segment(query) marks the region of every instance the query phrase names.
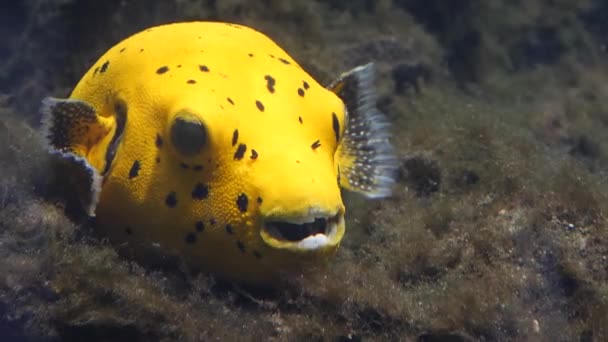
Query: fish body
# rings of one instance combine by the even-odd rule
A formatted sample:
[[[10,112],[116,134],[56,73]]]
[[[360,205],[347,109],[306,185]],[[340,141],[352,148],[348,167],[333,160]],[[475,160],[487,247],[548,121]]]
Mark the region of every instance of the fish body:
[[[371,65],[363,66],[344,74],[328,87],[320,85],[271,39],[248,27],[228,23],[190,22],[154,27],[129,37],[106,52],[82,78],[68,99],[47,98],[42,102],[43,131],[51,151],[73,164],[78,171],[72,182],[88,215],[94,216],[97,229],[118,244],[126,244],[137,252],[150,246],[184,257],[190,265],[236,280],[252,283],[269,283],[279,274],[298,269],[303,265],[322,262],[335,252],[345,232],[344,208],[340,187],[360,192],[370,197],[388,196],[393,180],[395,161],[388,138],[388,123],[375,106]]]

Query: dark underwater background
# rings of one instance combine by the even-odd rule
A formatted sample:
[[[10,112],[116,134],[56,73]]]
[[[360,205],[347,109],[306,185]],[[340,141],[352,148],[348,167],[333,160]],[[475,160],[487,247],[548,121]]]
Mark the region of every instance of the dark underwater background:
[[[180,0],[168,1],[120,0],[89,1],[63,0],[2,1],[0,5],[0,341],[146,341],[249,340],[344,341],[392,340],[415,341],[608,341],[608,73],[607,62],[608,2],[601,0],[338,0],[316,1],[284,0]],[[394,194],[390,199],[370,201],[346,193],[347,232],[336,258],[325,268],[276,290],[261,291],[223,283],[208,275],[188,273],[177,261],[142,265],[117,254],[114,248],[65,216],[64,203],[54,190],[58,186],[38,132],[40,100],[47,95],[66,97],[82,75],[103,52],[131,34],[157,24],[190,20],[228,21],[252,26],[270,36],[320,82],[326,84],[345,70],[370,61],[376,62],[379,106],[389,117],[400,167]]]

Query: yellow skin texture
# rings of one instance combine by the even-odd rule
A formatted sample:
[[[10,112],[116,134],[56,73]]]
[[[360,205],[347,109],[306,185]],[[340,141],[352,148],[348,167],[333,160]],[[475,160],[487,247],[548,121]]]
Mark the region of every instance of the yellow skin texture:
[[[269,38],[249,28],[225,23],[192,22],[159,26],[137,34],[119,43],[102,56],[80,81],[69,98],[84,101],[96,109],[100,124],[96,131],[109,133],[98,140],[90,135],[74,148],[75,153],[85,157],[100,173],[105,167],[105,155],[116,128],[116,104],[122,101],[127,109],[124,133],[110,168],[104,178],[96,214],[96,225],[116,243],[128,242],[132,248],[159,246],[164,250],[184,256],[191,265],[238,280],[254,283],[270,283],[277,274],[291,270],[295,265],[323,260],[335,251],[344,233],[343,219],[328,246],[312,251],[300,250],[291,243],[260,236],[264,220],[287,220],[310,216],[311,211],[327,217],[344,212],[338,181],[337,141],[332,125],[332,112],[337,115],[342,137],[345,124],[345,106],[340,98],[319,84]],[[198,154],[185,156],[173,146],[170,133],[176,115],[185,113],[186,117],[203,122],[207,132],[207,141]],[[193,197],[196,185],[208,187],[208,195],[203,199]],[[244,193],[248,199],[246,211],[240,210],[236,200]],[[234,159],[239,144],[247,144],[243,159]],[[273,92],[268,88],[267,74],[274,79]],[[238,130],[238,143],[232,145],[234,130]],[[135,177],[132,170],[136,161],[140,164]],[[205,226],[202,232],[195,230],[200,221]],[[173,192],[176,200],[173,206],[168,199]],[[253,148],[259,154],[255,160],[251,158]],[[320,146],[314,150],[311,146],[318,139]],[[165,73],[158,73],[161,67],[169,68]],[[256,104],[256,100],[263,104],[263,112]],[[157,136],[161,138],[163,145],[157,146]]]

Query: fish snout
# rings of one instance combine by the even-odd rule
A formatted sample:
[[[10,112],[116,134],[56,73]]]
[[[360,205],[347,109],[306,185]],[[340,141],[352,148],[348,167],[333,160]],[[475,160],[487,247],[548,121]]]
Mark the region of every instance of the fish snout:
[[[281,214],[277,212],[267,216],[263,216],[260,234],[265,243],[272,247],[280,249],[303,253],[312,252],[320,252],[336,249],[344,234],[345,229],[344,212],[344,207],[341,206],[334,210],[322,209],[318,207],[310,207],[299,212],[292,212],[289,214]]]

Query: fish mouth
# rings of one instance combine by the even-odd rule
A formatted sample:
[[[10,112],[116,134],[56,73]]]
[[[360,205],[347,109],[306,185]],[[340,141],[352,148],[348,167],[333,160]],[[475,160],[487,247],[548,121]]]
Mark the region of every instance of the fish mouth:
[[[261,231],[261,235],[264,241],[269,245],[276,248],[299,252],[317,251],[331,249],[335,249],[343,236],[345,227],[343,210],[339,210],[337,213],[326,215],[320,213],[298,217],[288,217],[270,219],[265,221]]]

